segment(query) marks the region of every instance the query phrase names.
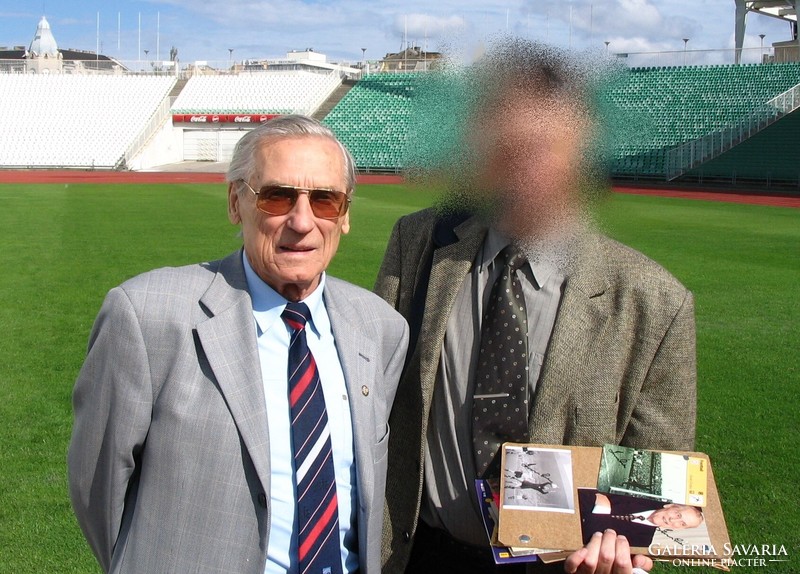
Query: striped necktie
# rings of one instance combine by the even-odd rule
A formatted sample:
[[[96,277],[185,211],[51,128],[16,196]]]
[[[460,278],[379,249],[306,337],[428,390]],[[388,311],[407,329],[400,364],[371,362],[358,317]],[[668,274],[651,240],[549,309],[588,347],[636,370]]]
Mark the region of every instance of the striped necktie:
[[[292,332],[289,349],[288,374],[292,437],[296,478],[296,496],[298,516],[298,561],[300,574],[342,574],[342,566],[339,533],[338,507],[330,433],[323,393],[316,364],[307,344],[305,326],[310,317],[310,312],[306,304],[289,302],[282,314],[283,319]]]
[[[527,320],[526,304],[520,282],[515,273],[526,261],[525,254],[512,244],[501,251],[495,260],[503,264],[502,270],[493,287],[482,323],[479,358],[476,370],[473,400],[473,440],[476,469],[476,475],[481,478],[499,477],[500,445],[506,441],[527,442],[529,435],[528,422],[529,402]]]

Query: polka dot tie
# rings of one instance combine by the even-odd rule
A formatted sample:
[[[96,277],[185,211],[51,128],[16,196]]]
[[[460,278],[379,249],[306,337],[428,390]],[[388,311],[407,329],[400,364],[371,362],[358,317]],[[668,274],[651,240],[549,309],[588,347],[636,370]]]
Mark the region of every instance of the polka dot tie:
[[[514,245],[509,245],[498,255],[498,260],[505,262],[500,275],[494,284],[482,323],[481,338],[473,401],[473,439],[477,477],[483,478],[499,476],[499,450],[502,443],[507,441],[528,442],[528,413],[529,409],[528,384],[527,312],[523,292],[515,271],[526,262],[525,256]]]

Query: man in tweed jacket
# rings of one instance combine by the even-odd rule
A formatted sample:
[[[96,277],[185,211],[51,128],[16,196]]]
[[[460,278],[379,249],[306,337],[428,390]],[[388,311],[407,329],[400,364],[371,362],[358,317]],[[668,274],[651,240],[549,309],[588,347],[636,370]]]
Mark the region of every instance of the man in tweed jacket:
[[[555,302],[542,353],[528,376],[533,398],[529,413],[529,440],[536,443],[582,445],[621,444],[645,448],[692,449],[695,429],[695,332],[692,294],[664,269],[645,256],[595,231],[578,214],[581,140],[588,131],[572,84],[556,62],[526,54],[520,71],[509,66],[520,46],[512,46],[500,59],[509,75],[501,76],[496,66],[490,75],[495,89],[470,120],[476,123],[470,157],[477,167],[474,174],[461,173],[483,196],[472,204],[491,205],[476,215],[455,212],[452,200],[446,208],[432,208],[401,218],[394,227],[376,284],[376,292],[403,314],[412,328],[409,354],[392,412],[383,553],[384,573],[437,571],[490,572],[494,569],[471,490],[475,472],[469,445],[474,370],[486,284],[494,255],[508,242],[520,242],[530,256],[531,268],[521,275],[535,295],[544,288],[537,245],[566,256],[555,264]],[[593,555],[572,556],[563,567],[569,572],[629,572],[630,559],[611,535],[592,546]],[[619,554],[612,565],[596,562],[599,544]],[[529,339],[538,326],[530,320]]]

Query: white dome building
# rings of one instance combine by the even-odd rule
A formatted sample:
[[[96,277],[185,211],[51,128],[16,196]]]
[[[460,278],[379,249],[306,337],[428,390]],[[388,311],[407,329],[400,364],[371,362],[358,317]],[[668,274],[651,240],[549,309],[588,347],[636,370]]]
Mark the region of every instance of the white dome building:
[[[29,72],[42,73],[49,73],[53,72],[58,73],[61,71],[62,57],[48,22],[44,16],[42,16],[33,39],[26,54],[26,58],[28,62],[27,68]]]
[[[44,57],[57,58],[59,53],[57,44],[48,22],[43,15],[37,27],[34,38],[31,43],[28,51],[30,57],[35,57],[39,56]]]

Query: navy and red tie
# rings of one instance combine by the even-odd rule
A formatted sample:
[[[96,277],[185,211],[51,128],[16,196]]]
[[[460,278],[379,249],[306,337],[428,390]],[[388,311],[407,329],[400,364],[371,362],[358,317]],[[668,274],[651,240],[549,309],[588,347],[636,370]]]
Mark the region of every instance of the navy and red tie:
[[[338,507],[330,433],[323,393],[316,364],[307,344],[305,326],[310,317],[310,312],[306,304],[289,302],[281,316],[292,332],[289,350],[288,374],[292,437],[297,488],[296,495],[298,514],[298,561],[300,574],[342,574],[342,567],[339,533]]]

